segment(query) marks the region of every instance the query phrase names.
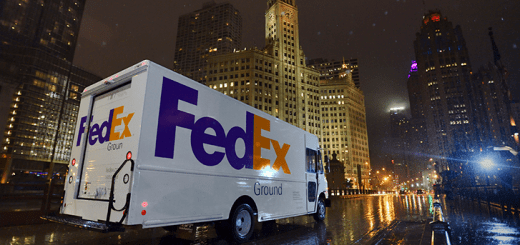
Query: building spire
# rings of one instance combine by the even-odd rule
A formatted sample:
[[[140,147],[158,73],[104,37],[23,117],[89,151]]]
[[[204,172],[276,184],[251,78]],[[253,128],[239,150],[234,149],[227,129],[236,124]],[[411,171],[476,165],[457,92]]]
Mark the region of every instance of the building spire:
[[[494,59],[494,63],[497,67],[501,67],[499,65],[499,61],[501,57],[497,46],[496,45],[493,34],[492,29],[492,27],[489,27],[489,32],[488,34],[490,37],[492,44]]]
[[[296,7],[296,0],[268,0],[267,3],[267,9],[271,8],[271,6],[272,6],[277,2],[282,2],[290,5]]]
[[[349,65],[345,62],[345,58],[343,56],[343,62],[342,67],[343,73],[342,71],[339,75],[340,78],[342,78],[346,76],[351,72]]]

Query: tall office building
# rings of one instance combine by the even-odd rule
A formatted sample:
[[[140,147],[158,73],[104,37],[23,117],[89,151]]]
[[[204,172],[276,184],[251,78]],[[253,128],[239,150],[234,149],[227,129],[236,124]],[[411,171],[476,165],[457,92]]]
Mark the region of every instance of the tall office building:
[[[360,88],[358,61],[356,58],[348,59],[343,59],[343,61],[337,61],[333,60],[329,61],[327,59],[319,58],[315,58],[317,59],[312,59],[307,62],[307,65],[315,69],[319,70],[320,74],[320,80],[332,79],[341,75],[345,70],[344,65],[346,64],[348,68],[352,74],[352,79],[356,87]]]
[[[204,69],[207,60],[211,55],[230,53],[240,48],[241,44],[241,39],[242,19],[238,10],[228,3],[223,3],[217,4],[213,1],[203,4],[203,8],[182,16],[179,18],[174,61],[174,71],[175,71],[201,83],[205,83],[207,74]]]
[[[490,62],[484,66],[480,67],[473,77],[475,89],[475,106],[479,121],[478,128],[478,132],[480,147],[484,148],[500,146],[508,146],[519,151],[519,140],[518,131],[512,105],[513,103],[507,80],[508,73],[506,67],[502,64],[500,54],[493,35],[492,28],[489,28],[489,34],[494,56],[493,62]]]
[[[500,72],[497,66],[490,62],[484,66],[480,67],[473,75],[473,79],[475,82],[475,101],[478,120],[477,131],[479,146],[481,148],[504,146],[509,146],[517,149],[518,135],[515,138],[516,128],[516,123],[511,108],[511,102],[509,90],[504,80],[501,79]]]
[[[394,172],[400,182],[405,181],[410,177],[409,173],[410,169],[410,138],[411,134],[410,125],[410,121],[405,114],[404,108],[390,108],[390,126],[388,129],[391,131],[387,134],[390,136],[389,142],[390,142],[389,148],[390,154],[392,158],[392,162],[394,166]]]
[[[0,36],[1,44],[0,48],[3,60],[7,58],[6,56],[21,56],[25,54],[24,47],[36,47],[52,55],[71,62],[73,58],[81,20],[85,4],[85,0],[72,0],[68,1],[54,0],[18,1],[14,0],[5,0],[0,3]]]
[[[303,50],[299,43],[298,10],[294,0],[269,0],[265,16],[265,35],[266,47],[262,49],[252,49],[242,50],[227,54],[212,56],[208,59],[206,84],[210,87],[283,120],[319,136],[321,135],[321,125],[319,116],[319,73],[315,70],[306,66]]]
[[[426,125],[425,103],[423,103],[424,95],[419,79],[417,63],[416,61],[412,61],[410,71],[408,77],[407,84],[411,114],[412,116],[409,120],[409,132],[407,137],[408,151],[408,160],[407,164],[408,172],[408,177],[413,178],[422,177],[421,172],[426,170],[430,157]]]
[[[448,159],[461,158],[465,155],[475,151],[474,111],[472,109],[471,72],[471,68],[465,41],[460,26],[453,27],[451,22],[441,15],[440,11],[431,11],[423,17],[421,29],[416,35],[414,46],[418,69],[417,73],[418,77],[417,82],[419,87],[418,92],[421,98],[421,106],[424,111],[429,148],[436,161],[448,168]]]
[[[87,86],[101,79],[97,76],[72,65],[81,19],[85,4],[84,0],[61,1],[57,0],[24,1],[4,0],[0,5],[0,103],[0,128],[4,130],[1,137],[0,160],[1,182],[6,183],[12,172],[47,172],[55,163],[63,164],[53,169],[64,174],[68,163],[81,92]]]
[[[370,177],[369,173],[371,168],[369,156],[368,137],[366,123],[366,115],[364,99],[364,94],[360,89],[356,87],[352,79],[352,74],[348,69],[348,64],[343,64],[344,72],[333,79],[320,80],[320,98],[321,110],[322,136],[320,144],[323,150],[324,154],[329,156],[336,154],[338,160],[344,164],[345,179],[353,181],[353,188],[371,188]]]

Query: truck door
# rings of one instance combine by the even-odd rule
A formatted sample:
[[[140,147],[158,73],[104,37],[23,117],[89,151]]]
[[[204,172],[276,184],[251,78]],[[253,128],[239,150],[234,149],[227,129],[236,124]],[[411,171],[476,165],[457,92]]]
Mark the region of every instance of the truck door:
[[[127,204],[127,200],[133,176],[133,166],[127,161],[133,161],[131,151],[137,148],[136,136],[139,116],[134,116],[132,89],[131,82],[110,91],[94,96],[90,117],[81,118],[80,135],[86,138],[80,138],[85,148],[83,162],[81,167],[80,184],[77,198],[87,200],[112,203],[114,209],[123,210]],[[112,215],[111,220],[115,221],[122,217],[122,212]],[[97,211],[107,213],[106,209]]]
[[[318,152],[314,150],[307,148],[306,151],[306,172],[307,194],[307,212],[314,212],[316,208],[317,194],[317,189],[318,185],[317,180],[317,162]]]

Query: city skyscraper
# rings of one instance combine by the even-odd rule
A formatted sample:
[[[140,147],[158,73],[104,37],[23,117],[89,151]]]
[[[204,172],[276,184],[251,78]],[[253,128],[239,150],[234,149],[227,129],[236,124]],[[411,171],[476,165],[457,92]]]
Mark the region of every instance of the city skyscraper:
[[[406,165],[408,170],[407,175],[412,178],[422,177],[421,172],[426,170],[427,166],[426,164],[430,158],[430,150],[428,144],[427,130],[426,129],[425,103],[423,103],[423,94],[421,88],[421,84],[419,80],[417,61],[412,61],[408,77],[407,84],[411,114],[412,117],[409,120],[409,132],[407,136],[407,143],[408,147],[407,156],[407,161]]]
[[[324,155],[330,157],[335,153],[344,166],[345,178],[352,181],[355,188],[363,187],[370,188],[369,176],[370,166],[364,97],[363,93],[353,82],[350,66],[344,62],[341,67],[341,72],[334,72],[331,78],[320,79],[320,73],[315,69],[306,65],[305,56],[302,48],[299,44],[299,32],[298,11],[295,1],[285,0],[271,0],[267,3],[265,32],[266,45],[264,49],[253,49],[238,50],[232,53],[213,56],[208,59],[207,71],[208,75],[207,86],[223,93],[312,133],[319,136]]]
[[[354,58],[348,59],[344,59],[341,61],[335,61],[333,58],[330,62],[326,59],[320,58],[315,58],[317,59],[312,59],[307,62],[307,65],[318,70],[320,73],[320,80],[332,79],[341,75],[345,70],[344,65],[346,64],[348,68],[352,74],[352,79],[356,87],[360,88],[359,70],[358,63],[358,59]]]
[[[410,126],[410,120],[405,114],[404,108],[391,108],[389,113],[390,117],[389,119],[390,123],[389,131],[390,141],[390,154],[392,158],[392,163],[394,168],[394,172],[400,182],[405,181],[410,177],[409,170],[410,172],[410,143],[410,139],[411,133]]]
[[[369,157],[368,136],[366,122],[366,114],[364,96],[363,92],[354,85],[347,63],[343,67],[344,72],[338,76],[332,79],[320,80],[320,96],[322,127],[322,137],[320,144],[323,149],[324,155],[330,156],[337,153],[337,159],[344,164],[345,179],[352,180],[355,188],[371,188],[371,183],[369,182],[371,166]]]
[[[294,0],[268,0],[265,18],[265,37],[266,45],[264,49],[253,48],[209,57],[207,68],[208,74],[207,85],[214,89],[303,129],[319,136],[321,135],[321,125],[319,115],[319,73],[314,69],[307,67],[305,63],[305,56],[299,44],[299,33],[298,10]]]
[[[511,109],[511,101],[509,93],[509,89],[499,74],[500,72],[495,65],[491,62],[481,67],[472,75],[475,82],[475,107],[477,112],[478,122],[478,129],[477,133],[479,142],[479,147],[484,148],[491,146],[508,146],[516,148],[518,141],[518,134],[515,139],[516,127],[516,122],[513,117]]]
[[[229,53],[239,49],[241,45],[242,19],[238,10],[228,3],[217,3],[211,1],[204,4],[202,8],[191,13],[179,17],[175,49],[174,66],[174,71],[184,75],[200,83],[205,83],[207,75],[205,69],[207,59],[213,55]]]
[[[477,131],[481,148],[501,146],[508,146],[518,150],[519,142],[519,138],[513,111],[511,95],[507,82],[508,73],[506,67],[502,64],[499,51],[494,39],[492,28],[489,28],[489,34],[494,56],[493,61],[479,68],[473,76],[475,91],[475,105],[479,122]]]
[[[101,79],[97,76],[72,65],[74,53],[85,3],[85,0],[60,1],[56,0],[42,1],[21,1],[7,0],[0,3],[0,119],[0,128],[4,130],[1,136],[0,160],[1,182],[5,184],[13,171],[46,172],[53,169],[65,173],[69,157],[81,93],[85,87]],[[64,164],[54,169],[54,163]]]
[[[424,117],[426,124],[427,135],[430,152],[437,162],[447,167],[448,160],[475,151],[474,112],[472,108],[471,93],[471,67],[465,41],[460,26],[453,27],[452,23],[438,11],[430,11],[423,18],[422,24],[414,42],[415,55],[417,61],[418,89],[414,91],[420,99],[417,104],[411,104],[412,107],[416,106],[422,109],[412,108],[412,112],[424,110]]]

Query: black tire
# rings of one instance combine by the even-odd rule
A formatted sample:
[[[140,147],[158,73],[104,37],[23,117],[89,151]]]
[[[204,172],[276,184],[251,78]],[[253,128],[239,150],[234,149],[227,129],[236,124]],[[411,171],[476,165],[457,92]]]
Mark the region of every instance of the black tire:
[[[320,222],[324,220],[325,218],[326,213],[326,209],[324,201],[321,197],[320,199],[318,199],[317,207],[317,211],[313,216],[316,221]]]
[[[162,227],[163,229],[169,232],[174,233],[177,231],[178,227],[178,225],[173,225],[175,226],[168,226]]]
[[[231,232],[233,238],[236,242],[241,243],[248,241],[251,237],[253,233],[255,220],[254,221],[254,216],[252,208],[247,204],[240,204],[234,211],[229,221]]]

